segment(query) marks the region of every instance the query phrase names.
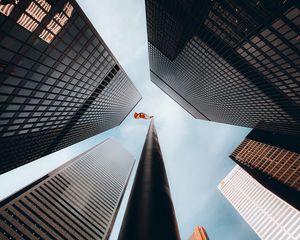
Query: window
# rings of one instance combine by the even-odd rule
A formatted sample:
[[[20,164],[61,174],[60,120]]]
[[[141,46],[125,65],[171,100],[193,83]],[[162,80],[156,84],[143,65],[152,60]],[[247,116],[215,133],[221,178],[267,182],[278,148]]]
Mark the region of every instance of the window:
[[[44,0],[34,0],[36,1],[32,1],[25,11],[20,17],[17,22],[22,26],[28,30],[28,31],[33,32],[41,22],[49,11],[51,10],[51,5]]]
[[[65,26],[65,25],[71,16],[74,8],[73,7],[69,2],[67,2],[64,7],[62,12],[56,14],[47,26],[45,30],[40,34],[40,37],[45,41],[49,43],[51,43],[56,35],[59,33],[63,26]]]
[[[6,4],[0,4],[0,13],[5,14],[3,15],[9,16],[10,14],[13,10],[15,6],[15,5],[19,3],[19,0],[16,0],[12,3]]]

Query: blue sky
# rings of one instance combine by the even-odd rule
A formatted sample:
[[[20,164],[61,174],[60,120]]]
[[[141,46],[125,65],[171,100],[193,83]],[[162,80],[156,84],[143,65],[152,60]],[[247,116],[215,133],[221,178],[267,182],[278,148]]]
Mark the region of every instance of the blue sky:
[[[234,240],[252,240],[259,239],[256,235],[217,189],[217,185],[227,174],[233,168],[234,164],[228,156],[251,129],[197,120],[196,120],[165,94],[150,81],[149,72],[146,25],[144,5],[144,0],[79,0],[78,2],[138,89],[144,97],[134,111],[143,111],[155,116],[155,122],[164,158],[178,223],[182,239],[187,239],[197,224],[205,227],[211,239]],[[113,137],[123,144],[138,160],[143,145],[149,122],[141,120],[134,120],[131,114],[120,126],[38,160],[0,176],[0,199],[4,198],[54,169],[84,151],[109,137]],[[132,175],[110,239],[116,239],[125,209],[127,200],[135,171]]]

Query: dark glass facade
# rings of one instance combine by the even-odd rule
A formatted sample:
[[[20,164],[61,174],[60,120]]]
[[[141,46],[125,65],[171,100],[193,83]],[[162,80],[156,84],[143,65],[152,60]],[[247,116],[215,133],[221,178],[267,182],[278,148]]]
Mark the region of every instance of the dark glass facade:
[[[243,0],[206,0],[202,1],[192,0],[185,1],[179,0],[170,1],[162,0],[146,0],[146,8],[151,80],[197,119],[201,119],[242,126],[274,131],[292,135],[300,135],[300,39],[299,35],[300,19],[300,2],[291,0],[282,1],[276,0],[257,1]]]
[[[119,125],[142,97],[78,5],[75,1],[13,0],[6,4],[0,4],[0,147],[1,164],[0,174],[31,161]]]
[[[300,205],[299,201],[300,197],[300,137],[295,137],[273,133],[256,129],[251,131],[237,148],[233,152],[230,157],[253,177],[265,187],[296,208],[300,210]]]
[[[117,142],[111,139],[109,139],[75,158],[66,164],[19,192],[0,203],[0,239],[89,239],[108,239],[125,189],[134,163],[133,157]]]

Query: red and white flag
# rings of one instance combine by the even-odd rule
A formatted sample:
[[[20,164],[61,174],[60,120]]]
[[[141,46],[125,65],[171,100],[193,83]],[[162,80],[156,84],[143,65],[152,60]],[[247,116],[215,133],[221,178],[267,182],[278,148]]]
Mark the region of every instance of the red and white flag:
[[[142,113],[139,113],[135,112],[134,114],[134,118],[137,119],[150,119],[154,117],[152,116],[150,116],[146,114],[141,112]]]

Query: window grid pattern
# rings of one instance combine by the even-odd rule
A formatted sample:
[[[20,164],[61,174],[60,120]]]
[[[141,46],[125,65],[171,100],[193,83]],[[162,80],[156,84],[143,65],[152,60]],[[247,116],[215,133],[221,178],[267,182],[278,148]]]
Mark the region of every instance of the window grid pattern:
[[[219,189],[225,197],[233,206],[257,234],[262,240],[273,240],[271,239],[283,240],[288,239],[295,240],[300,238],[300,212],[279,198],[260,184],[245,171],[237,165],[233,169],[218,186]]]
[[[234,48],[244,40],[248,36],[255,31],[262,25],[260,24],[271,17],[269,16],[275,15],[279,11],[282,6],[282,2],[281,4],[280,1],[273,1],[273,3],[264,1],[245,1],[247,6],[246,8],[241,6],[237,1],[227,0],[223,1],[214,1],[212,6],[204,23],[206,27],[207,27],[212,31],[225,42],[230,45],[230,47]],[[287,0],[283,4],[287,4]],[[255,15],[252,13],[255,12]]]
[[[43,30],[43,31],[39,36],[44,40],[49,43],[51,43],[54,38],[54,36],[56,36],[62,28],[67,22],[71,16],[74,8],[73,7],[69,2],[67,2],[64,7],[62,12],[57,13],[50,22],[47,26],[47,30]]]
[[[0,208],[0,227],[1,239],[107,239],[119,206],[134,160],[131,155],[113,140],[108,140],[89,151],[61,169],[57,170],[45,179],[22,194],[16,197]]]
[[[222,2],[216,1],[213,6],[211,11],[210,11],[206,20],[204,24],[212,31],[217,35],[221,37],[224,41],[232,47],[234,47],[242,41],[248,34],[254,30],[257,26],[256,20],[248,14],[241,8],[237,6],[234,8],[227,8],[223,5],[228,3],[228,1]],[[238,31],[235,30],[238,29]]]
[[[39,24],[43,26],[40,32],[36,30],[31,32],[17,24],[15,20],[0,13],[0,144],[4,147],[0,150],[1,160],[6,163],[1,166],[1,173],[43,156],[48,145],[54,140],[73,118],[74,115],[78,112],[116,64],[116,60],[92,27],[79,8],[73,8],[69,19],[50,44],[40,39],[39,34],[49,24],[43,21]],[[130,92],[122,92],[127,95],[128,106],[134,106],[141,97],[136,88],[132,87]],[[126,109],[126,115],[124,109],[119,108],[119,119],[125,117],[131,109]],[[123,82],[133,86],[127,75]],[[112,121],[107,114],[102,121]],[[28,1],[28,6],[33,1],[23,0],[22,4]],[[93,135],[102,132],[100,127]],[[114,122],[115,127],[122,121]],[[14,7],[15,11],[20,4]],[[75,2],[71,6],[77,6]],[[74,143],[79,141],[72,139]]]
[[[149,42],[153,42],[156,43],[157,48],[161,49],[164,53],[164,54],[170,58],[174,58],[175,54],[176,54],[178,45],[180,40],[180,37],[183,32],[184,28],[184,24],[177,21],[177,19],[170,14],[162,10],[162,9],[156,1],[146,1],[146,5],[148,10],[147,14],[151,14],[151,17],[147,17],[147,24],[148,28],[147,31],[151,34],[148,34],[149,38]],[[158,32],[156,26],[160,26],[160,30]]]
[[[56,139],[57,135],[64,129],[58,127],[57,129],[53,129],[40,132],[37,132],[21,135],[19,137],[15,137],[1,138],[0,140],[1,150],[0,148],[1,158],[1,173],[9,171],[17,167],[30,162],[43,156],[47,146]]]
[[[293,135],[300,135],[299,80],[299,27],[299,8],[295,1],[243,1],[243,4],[235,0],[215,1],[202,3],[202,7],[208,9],[207,13],[203,13],[203,22],[193,26],[193,30],[190,29],[191,25],[185,26],[179,35],[172,29],[181,29],[181,23],[189,22],[184,18],[193,14],[187,14],[183,8],[175,9],[158,0],[146,0],[149,57],[151,74],[151,80],[195,117],[219,122],[260,129]],[[256,48],[254,55],[250,40],[269,30],[276,38],[273,43],[264,37],[261,41],[269,47],[270,51],[268,56],[260,46]],[[177,53],[171,57],[167,50],[162,47],[161,42],[168,42],[169,34],[173,37],[172,44],[177,44]],[[166,15],[178,21],[171,22],[171,27],[164,26]],[[183,39],[182,35],[190,36],[182,48],[178,39]],[[192,4],[195,8],[199,7],[195,1],[186,5]],[[194,114],[196,109],[199,114]],[[184,99],[189,104],[184,103]],[[157,5],[161,7],[152,7]]]
[[[35,31],[44,18],[50,11],[52,7],[50,3],[45,0],[35,0],[30,2],[29,6],[26,9],[21,15],[16,22],[26,29],[31,32]],[[67,22],[71,16],[74,8],[68,1],[64,6],[62,11],[55,14],[53,18],[39,36],[42,39],[48,43],[51,43],[55,35],[57,35],[62,28]],[[0,5],[0,13],[5,14],[3,15],[9,16],[12,11],[19,2],[18,0],[13,3],[5,4]]]
[[[298,105],[300,107],[300,44],[299,37],[297,32],[300,28],[300,10],[294,6],[284,14],[282,18],[275,20],[270,28],[264,29],[261,31],[259,35],[254,36],[247,42],[235,50],[252,65],[257,69],[271,82]]]
[[[248,139],[245,139],[233,153],[232,155],[235,159],[235,160],[253,168],[258,169],[270,176],[287,185],[299,191],[300,191],[300,154],[270,145]]]
[[[128,82],[128,78],[126,74],[122,71],[118,71],[114,77],[103,90],[101,93],[93,102],[77,122],[73,128],[64,138],[57,147],[56,151],[75,142],[81,139],[85,139],[98,133],[99,132],[103,132],[116,126],[120,124],[124,118],[131,110],[134,106],[140,99],[140,94],[136,90],[135,86],[130,82]],[[106,120],[110,118],[110,121]]]
[[[13,10],[15,6],[15,5],[19,3],[19,0],[15,0],[13,3],[5,4],[0,4],[0,13],[6,15],[4,16],[9,16]]]
[[[198,38],[194,37],[172,63],[160,53],[154,46],[150,45],[150,62],[156,62],[150,67],[171,87],[182,94],[180,95],[194,106],[197,106],[198,110],[211,120],[250,127],[254,127],[262,120],[268,123],[296,122],[265,94],[253,84],[242,74],[228,63]],[[178,79],[187,79],[190,81],[178,81]]]
[[[92,92],[103,79],[115,63],[113,59],[88,28],[76,44],[72,46],[65,52],[56,48],[49,49],[45,54],[40,53],[39,59],[29,59],[30,50],[27,56],[21,56],[23,59],[14,64],[6,67],[3,72],[3,83],[0,89],[2,96],[2,106],[0,119],[3,120],[0,125],[3,137],[49,129],[63,126],[67,121],[78,109],[84,101]],[[1,46],[7,46],[13,49],[15,39],[7,37],[2,42]],[[61,54],[60,59],[56,59],[56,54]],[[80,34],[80,27],[75,33]],[[8,73],[9,67],[14,69]],[[12,41],[12,45],[8,46],[7,45]],[[100,57],[99,62],[95,57]],[[93,44],[88,44],[90,40]],[[57,42],[57,47],[61,43]],[[78,51],[79,46],[82,51]],[[44,64],[39,64],[41,60]],[[19,54],[14,52],[11,54]],[[99,66],[99,70],[95,68]]]
[[[151,72],[150,71],[151,81],[154,83],[160,88],[167,94],[170,96],[175,98],[177,103],[184,109],[188,111],[191,115],[198,119],[200,119],[209,120],[201,113],[185,99],[175,92],[173,88],[172,90],[169,85],[168,85],[159,78],[155,73]]]
[[[51,9],[51,5],[47,2],[44,0],[34,0],[36,1],[32,1],[25,11],[20,17],[17,22],[19,24],[23,27],[27,29],[28,31],[33,32],[38,26],[44,18],[46,15]]]
[[[173,60],[185,45],[196,28],[198,28],[202,21],[202,17],[206,14],[207,7],[205,3],[193,0],[175,0],[171,2],[158,0],[148,0],[145,2],[146,6],[148,40],[149,42],[153,44],[169,58]],[[163,10],[167,9],[167,11]]]

